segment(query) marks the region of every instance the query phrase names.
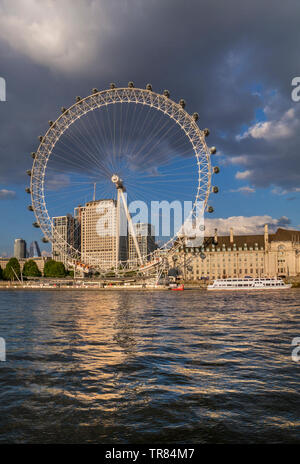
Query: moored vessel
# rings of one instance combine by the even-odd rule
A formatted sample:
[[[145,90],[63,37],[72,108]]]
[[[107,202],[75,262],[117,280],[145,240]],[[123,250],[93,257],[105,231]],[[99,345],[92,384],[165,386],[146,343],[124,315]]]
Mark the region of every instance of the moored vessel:
[[[174,287],[172,288],[171,286],[171,290],[176,291],[184,291],[184,284],[181,284],[176,287]]]
[[[208,285],[207,290],[265,290],[286,289],[291,288],[292,284],[286,284],[282,279],[278,278],[229,278],[225,279],[217,279],[210,285]]]

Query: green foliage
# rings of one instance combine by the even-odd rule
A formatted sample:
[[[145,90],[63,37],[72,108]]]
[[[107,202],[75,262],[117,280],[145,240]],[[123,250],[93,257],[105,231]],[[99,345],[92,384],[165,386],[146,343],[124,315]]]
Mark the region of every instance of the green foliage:
[[[18,260],[16,259],[18,258],[13,257],[12,259],[11,257],[7,264],[3,273],[5,279],[8,280],[17,280],[17,277],[20,278],[21,274],[20,265]]]
[[[41,273],[35,261],[33,260],[29,260],[24,264],[23,271],[23,275],[29,277],[40,277],[41,275]]]
[[[45,263],[44,272],[44,276],[47,277],[65,277],[66,275],[66,270],[64,264],[61,262],[56,261],[52,260],[50,260]]]
[[[0,280],[3,280],[3,271],[0,265]]]

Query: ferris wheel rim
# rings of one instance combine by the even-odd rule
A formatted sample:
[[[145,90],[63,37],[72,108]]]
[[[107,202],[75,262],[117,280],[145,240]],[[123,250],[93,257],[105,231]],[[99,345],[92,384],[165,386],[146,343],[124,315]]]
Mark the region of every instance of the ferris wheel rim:
[[[69,127],[76,121],[86,114],[90,112],[112,104],[121,103],[143,104],[163,113],[179,125],[191,143],[194,155],[197,159],[198,171],[198,182],[197,189],[189,217],[192,217],[200,197],[203,204],[203,212],[206,207],[211,188],[211,180],[212,172],[209,148],[206,143],[204,131],[199,128],[193,117],[180,104],[172,100],[168,96],[160,94],[148,89],[125,87],[119,87],[98,91],[78,100],[68,108],[64,108],[62,114],[54,121],[50,125],[44,136],[41,136],[40,143],[34,157],[31,175],[30,187],[33,210],[37,219],[37,223],[44,235],[50,242],[54,243],[52,221],[49,215],[45,198],[44,183],[47,165],[50,157],[56,144]],[[72,253],[77,256],[82,254],[66,241],[67,251],[63,253],[71,260]],[[178,238],[177,233],[158,249],[164,250]],[[202,169],[205,164],[207,169]]]

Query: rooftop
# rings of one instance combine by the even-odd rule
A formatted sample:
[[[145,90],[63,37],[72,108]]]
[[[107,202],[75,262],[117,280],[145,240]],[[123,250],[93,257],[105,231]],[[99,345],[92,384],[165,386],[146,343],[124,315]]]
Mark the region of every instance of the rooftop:
[[[224,244],[226,248],[234,245],[234,244],[238,247],[243,247],[246,243],[247,247],[252,247],[254,248],[258,246],[259,248],[264,247],[264,234],[258,235],[233,235],[233,242],[230,242],[230,236],[217,236],[217,246],[222,248]],[[276,233],[268,235],[269,242],[289,241],[296,242],[300,243],[300,231],[278,228]]]

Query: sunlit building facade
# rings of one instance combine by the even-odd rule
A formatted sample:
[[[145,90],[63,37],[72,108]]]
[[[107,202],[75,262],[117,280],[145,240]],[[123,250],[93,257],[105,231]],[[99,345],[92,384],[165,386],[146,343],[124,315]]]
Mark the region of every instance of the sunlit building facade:
[[[180,260],[181,266],[181,273],[185,275],[186,279],[198,281],[203,279],[212,280],[220,278],[267,277],[294,277],[300,274],[300,231],[282,229],[280,228],[273,234],[269,234],[267,224],[262,235],[246,235],[235,236],[231,228],[229,236],[217,236],[208,240],[208,244],[202,248],[203,255],[200,258],[200,253],[194,253],[194,249],[187,249],[185,260]]]
[[[127,228],[124,236],[119,237],[119,246],[117,246],[118,209],[116,200],[110,199],[103,199],[86,203],[85,206],[78,207],[76,215],[80,218],[81,230],[81,244],[82,260],[91,264],[103,265],[104,268],[114,268],[118,260],[127,260]]]

